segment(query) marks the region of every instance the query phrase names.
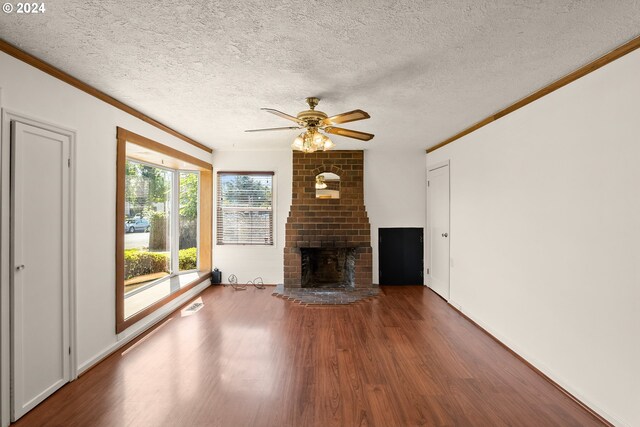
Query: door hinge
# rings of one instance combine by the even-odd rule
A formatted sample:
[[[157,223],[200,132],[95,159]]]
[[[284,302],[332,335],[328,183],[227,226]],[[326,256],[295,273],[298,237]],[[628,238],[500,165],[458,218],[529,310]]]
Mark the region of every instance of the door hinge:
[[[70,169],[71,165],[71,160],[69,157],[68,162],[68,166]]]
[[[429,188],[430,184],[430,181],[427,181],[427,185]]]
[[[69,346],[68,350],[68,354],[71,355],[71,347]]]
[[[430,274],[430,270],[431,269],[427,268],[427,274]]]

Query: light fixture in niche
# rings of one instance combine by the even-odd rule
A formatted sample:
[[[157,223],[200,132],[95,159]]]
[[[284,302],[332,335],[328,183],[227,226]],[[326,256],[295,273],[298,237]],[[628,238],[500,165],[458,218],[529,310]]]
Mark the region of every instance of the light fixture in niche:
[[[324,176],[322,175],[317,175],[316,178],[315,188],[318,189],[325,189],[327,188],[327,184],[325,183]]]
[[[315,179],[315,183],[316,199],[340,199],[340,177],[336,174],[329,172],[324,172],[317,175]]]

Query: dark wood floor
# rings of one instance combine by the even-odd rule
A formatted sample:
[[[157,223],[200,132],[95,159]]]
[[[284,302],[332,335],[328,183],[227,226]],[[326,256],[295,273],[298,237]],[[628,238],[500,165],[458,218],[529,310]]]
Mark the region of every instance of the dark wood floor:
[[[201,295],[205,305],[198,313],[183,318],[179,310],[140,341],[124,348],[74,382],[67,385],[16,423],[20,426],[350,426],[580,426],[601,425],[597,420],[447,305],[426,287],[384,287],[380,297],[348,307],[308,308],[271,296],[271,289],[236,292],[229,288],[211,287]]]

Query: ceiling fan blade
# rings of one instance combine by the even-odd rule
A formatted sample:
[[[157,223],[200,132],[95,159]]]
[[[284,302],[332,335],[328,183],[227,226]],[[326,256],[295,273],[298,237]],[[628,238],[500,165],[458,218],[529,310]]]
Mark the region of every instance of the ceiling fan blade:
[[[295,122],[300,124],[304,123],[302,121],[295,117],[274,109],[266,108],[261,108],[261,110],[266,111],[270,113],[278,116]]]
[[[254,132],[269,131],[288,130],[297,129],[301,129],[301,127],[293,126],[289,127],[285,127],[269,128],[255,129],[245,130],[245,132]]]
[[[371,140],[374,136],[373,134],[347,129],[336,127],[326,127],[324,130],[325,132],[342,136],[367,141]]]
[[[362,110],[359,109],[347,112],[323,119],[322,123],[326,125],[339,124],[370,118],[369,114]]]

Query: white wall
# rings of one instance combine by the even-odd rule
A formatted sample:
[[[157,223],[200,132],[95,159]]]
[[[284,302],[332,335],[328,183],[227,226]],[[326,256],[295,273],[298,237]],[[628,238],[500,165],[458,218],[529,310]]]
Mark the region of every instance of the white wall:
[[[213,255],[213,265],[222,270],[223,283],[227,283],[228,276],[235,273],[241,284],[258,276],[263,277],[265,283],[278,284],[283,282],[283,253],[285,238],[285,227],[291,204],[292,182],[292,150],[283,151],[215,151],[213,159],[214,171],[275,171],[277,206],[275,214],[276,237],[276,245],[272,247],[252,246],[215,245]],[[399,152],[395,151],[375,151],[365,150],[365,202],[371,225],[374,270],[373,282],[378,284],[378,227],[424,227],[425,217],[426,176],[424,168],[424,150]]]
[[[371,240],[373,252],[373,283],[379,283],[378,252],[378,229],[388,227],[425,227],[426,179],[426,172],[424,166],[424,150],[406,151],[377,151],[365,150],[365,203],[371,226]]]
[[[215,151],[213,156],[214,176],[214,189],[217,189],[217,171],[274,171],[274,234],[274,246],[233,245],[215,245],[216,240],[215,227],[217,216],[217,200],[214,204],[214,234],[213,265],[221,270],[223,283],[228,283],[229,274],[236,274],[239,283],[244,283],[257,277],[262,277],[265,284],[278,284],[283,283],[283,267],[285,236],[285,226],[291,205],[292,185],[292,153],[290,149],[279,151]]]
[[[451,159],[451,302],[589,406],[618,425],[640,426],[640,152],[640,54],[638,50],[539,100],[428,155],[428,165]]]
[[[0,52],[0,87],[2,91],[2,108],[40,121],[75,130],[77,135],[75,164],[76,172],[76,207],[77,323],[78,335],[77,344],[78,366],[84,366],[116,345],[118,338],[115,333],[115,214],[116,180],[116,126],[122,127],[178,149],[205,161],[211,161],[211,154],[197,148],[50,76],[10,56]],[[2,282],[3,289],[10,284]],[[119,339],[128,337],[125,332]]]

